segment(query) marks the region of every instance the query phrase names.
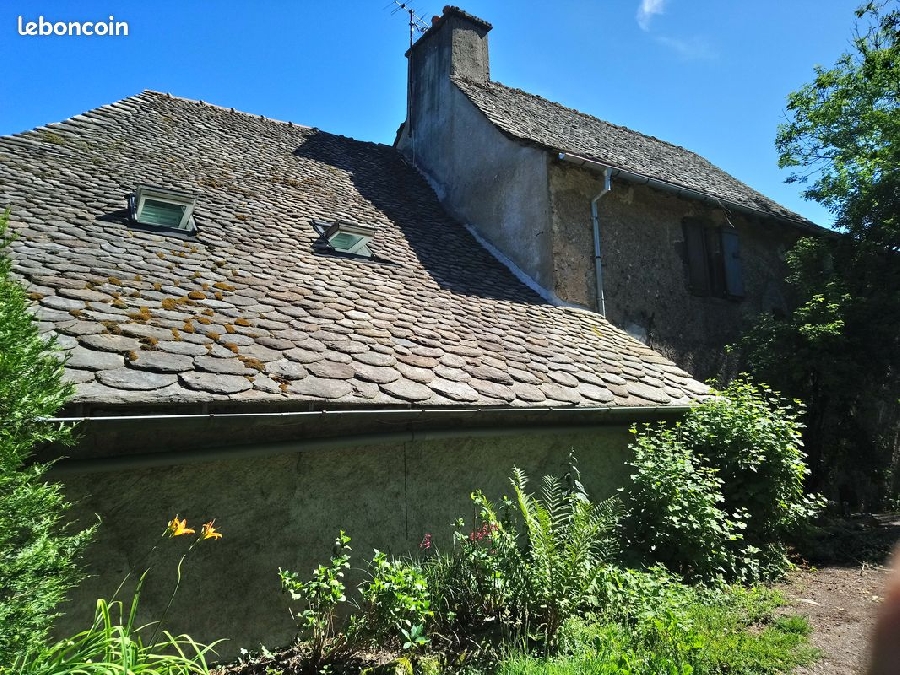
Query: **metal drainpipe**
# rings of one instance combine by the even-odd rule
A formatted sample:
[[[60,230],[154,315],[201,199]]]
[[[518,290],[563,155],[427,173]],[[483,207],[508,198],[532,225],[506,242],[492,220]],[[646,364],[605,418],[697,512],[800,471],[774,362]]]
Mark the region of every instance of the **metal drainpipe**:
[[[611,167],[606,167],[603,172],[604,183],[603,188],[599,194],[592,199],[591,204],[591,209],[593,229],[596,282],[596,290],[598,302],[598,308],[601,315],[606,316],[605,301],[602,279],[601,243],[598,210],[598,202],[611,188]]]

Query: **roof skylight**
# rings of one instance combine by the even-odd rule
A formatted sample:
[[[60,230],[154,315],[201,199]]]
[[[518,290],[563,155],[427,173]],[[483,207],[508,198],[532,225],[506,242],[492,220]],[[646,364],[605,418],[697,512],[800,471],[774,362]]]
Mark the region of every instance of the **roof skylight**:
[[[368,243],[372,240],[375,234],[375,226],[341,221],[330,223],[319,221],[314,221],[313,226],[321,236],[323,245],[334,252],[367,257],[372,257],[372,253],[368,247]]]
[[[144,185],[139,185],[130,199],[130,213],[132,220],[136,223],[156,229],[174,230],[193,235],[196,231],[196,227],[193,217],[193,212],[196,202],[196,197],[183,193],[167,189]]]

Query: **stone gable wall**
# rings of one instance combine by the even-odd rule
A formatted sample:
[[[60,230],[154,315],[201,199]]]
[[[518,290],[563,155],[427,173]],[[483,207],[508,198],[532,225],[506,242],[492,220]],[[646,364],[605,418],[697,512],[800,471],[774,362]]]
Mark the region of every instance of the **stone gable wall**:
[[[599,212],[604,294],[608,318],[700,379],[713,376],[725,366],[724,346],[736,340],[747,323],[761,312],[785,310],[790,302],[784,281],[787,271],[783,256],[799,235],[789,226],[733,212],[728,215],[739,237],[746,297],[740,300],[696,296],[689,288],[685,266],[683,219],[696,218],[718,227],[725,223],[726,213],[722,208],[613,178],[612,190],[599,201]],[[590,308],[597,308],[590,201],[602,189],[602,176],[595,172],[552,161],[548,169],[553,233],[553,290],[562,300]]]

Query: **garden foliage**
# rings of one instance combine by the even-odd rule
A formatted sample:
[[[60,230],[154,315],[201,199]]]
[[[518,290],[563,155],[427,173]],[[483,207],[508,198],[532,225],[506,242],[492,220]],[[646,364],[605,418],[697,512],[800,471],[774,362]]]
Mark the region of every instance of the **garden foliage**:
[[[798,408],[785,402],[771,389],[738,379],[714,397],[689,411],[682,422],[670,428],[663,424],[636,429],[633,484],[624,491],[628,510],[625,526],[632,552],[643,562],[656,561],[689,580],[712,581],[717,579],[754,581],[779,575],[788,567],[784,549],[790,535],[797,532],[817,511],[819,499],[804,493],[804,479],[808,471],[804,462]]]
[[[555,650],[560,626],[568,618],[597,604],[596,581],[602,565],[608,562],[616,551],[617,500],[591,503],[581,481],[573,460],[565,479],[549,476],[543,478],[539,497],[528,491],[528,476],[514,468],[511,480],[515,501],[504,497],[498,510],[481,492],[473,492],[472,499],[479,512],[477,527],[466,536],[464,523],[458,521],[453,550],[434,557],[429,568],[435,606],[444,610],[438,615],[445,622],[436,629],[457,637],[474,627],[496,627],[510,640],[542,645],[545,650]]]
[[[158,621],[142,625],[136,623],[141,593],[150,570],[146,570],[141,574],[126,615],[123,602],[115,598],[135,571],[135,566],[128,572],[111,600],[98,599],[93,623],[88,629],[50,644],[36,644],[15,656],[8,668],[0,663],[0,675],[167,675],[209,675],[208,656],[215,655],[214,646],[198,643],[186,634],[174,635],[163,628],[168,611],[182,581],[182,567],[196,545],[203,541],[221,539],[222,535],[214,526],[214,520],[204,524],[200,533],[181,556],[177,564],[176,582],[166,607]],[[197,532],[176,516],[162,533],[165,540],[187,537]],[[146,561],[161,545],[157,542],[140,561]]]
[[[308,581],[302,581],[296,572],[279,569],[282,590],[290,595],[293,601],[302,601],[303,605],[297,614],[291,611],[311,649],[313,664],[317,665],[339,650],[343,644],[342,635],[336,631],[336,622],[338,607],[346,601],[344,577],[346,571],[350,566],[351,538],[341,531],[335,541],[332,555],[328,565],[319,565],[313,572],[312,578]]]
[[[445,672],[547,673],[552,674],[605,673],[623,675],[674,673],[679,675],[777,673],[813,659],[813,651],[804,645],[809,626],[802,618],[775,616],[782,599],[773,591],[720,584],[691,586],[684,583],[685,571],[707,565],[711,576],[720,579],[740,561],[741,548],[729,548],[727,561],[697,559],[722,532],[704,522],[728,503],[721,488],[732,483],[735,498],[750,498],[757,490],[740,472],[757,470],[768,481],[784,482],[779,491],[768,491],[739,518],[742,524],[751,522],[751,511],[768,524],[758,529],[764,537],[792,526],[798,514],[786,506],[770,504],[775,494],[792,500],[791,480],[778,478],[780,471],[768,466],[762,451],[782,442],[780,464],[804,475],[795,450],[795,415],[749,385],[740,384],[732,392],[733,398],[719,397],[683,425],[697,438],[691,443],[676,442],[678,429],[649,429],[643,437],[660,436],[659,447],[645,446],[661,470],[674,460],[680,467],[659,477],[658,489],[668,496],[684,486],[684,476],[699,472],[701,485],[680,504],[689,510],[701,505],[696,536],[681,520],[665,544],[693,535],[679,551],[683,562],[694,560],[676,572],[659,565],[634,570],[620,566],[619,502],[615,500],[592,503],[573,463],[564,479],[545,476],[537,493],[530,492],[526,474],[514,468],[511,480],[512,496],[493,503],[479,490],[471,494],[476,516],[471,527],[457,520],[452,547],[438,552],[430,535],[423,539],[421,559],[395,559],[377,550],[368,566],[368,578],[358,587],[360,599],[347,604],[358,608],[343,631],[337,625],[314,668],[329,668],[328,661],[355,648],[386,648],[406,653],[398,662],[424,671],[438,661]],[[332,624],[334,604],[345,598],[340,577],[348,561],[339,553],[306,583],[283,571],[312,615],[303,625],[307,639],[316,637],[310,626]],[[735,461],[743,469],[729,468],[724,479],[689,452],[695,446],[720,459],[724,467]],[[745,424],[758,427],[750,453],[742,447]],[[322,591],[330,598],[323,604],[308,601]]]
[[[824,205],[835,215],[835,226],[844,235],[801,240],[787,257],[794,306],[785,316],[761,316],[741,343],[751,375],[806,403],[809,411],[805,438],[810,457],[810,486],[847,508],[877,509],[900,491],[900,475],[894,450],[900,433],[900,184],[900,26],[900,12],[896,0],[864,3],[856,12],[857,26],[851,49],[830,68],[816,67],[814,80],[788,96],[787,121],[779,127],[776,141],[780,166],[793,169],[789,181],[808,184],[804,195]]]
[[[40,337],[34,320],[28,312],[28,298],[18,283],[10,277],[11,263],[5,252],[12,241],[7,229],[8,213],[0,217],[0,663],[8,663],[15,656],[44,643],[61,601],[82,576],[77,560],[91,538],[93,529],[77,532],[66,526],[65,515],[69,507],[57,485],[47,481],[44,475],[48,465],[31,463],[32,454],[36,447],[50,442],[65,443],[71,438],[71,428],[43,421],[54,415],[72,392],[72,386],[62,382],[63,365],[55,344]]]
[[[433,616],[427,580],[421,565],[413,560],[390,558],[383,552],[376,550],[369,566],[369,579],[360,586],[362,616],[356,625],[358,632],[375,643],[385,646],[398,646],[405,650],[414,649],[425,645],[428,641],[425,628]]]
[[[495,671],[501,675],[657,675],[661,673],[679,675],[761,675],[788,672],[795,666],[813,660],[815,653],[804,643],[810,627],[803,617],[777,617],[775,611],[782,601],[776,593],[765,589],[747,590],[736,587],[707,592],[687,586],[653,570],[647,572],[628,571],[627,578],[620,577],[633,601],[615,612],[618,618],[602,615],[572,617],[563,625],[560,652],[548,658],[515,651],[499,663]]]

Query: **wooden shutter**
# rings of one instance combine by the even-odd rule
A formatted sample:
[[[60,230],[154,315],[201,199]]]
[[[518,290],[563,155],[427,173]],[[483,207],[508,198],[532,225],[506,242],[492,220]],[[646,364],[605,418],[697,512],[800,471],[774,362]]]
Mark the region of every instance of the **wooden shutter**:
[[[707,242],[702,222],[686,218],[683,222],[683,228],[685,247],[685,261],[687,269],[688,286],[693,294],[706,296],[710,294],[710,280],[707,249]]]
[[[725,292],[727,296],[737,298],[745,298],[745,293],[738,235],[733,229],[721,229],[721,239],[724,269]]]
[[[724,297],[726,286],[724,257],[721,230],[715,226],[708,225],[704,232],[707,244],[707,260],[708,272],[710,279],[710,295],[717,297]]]

